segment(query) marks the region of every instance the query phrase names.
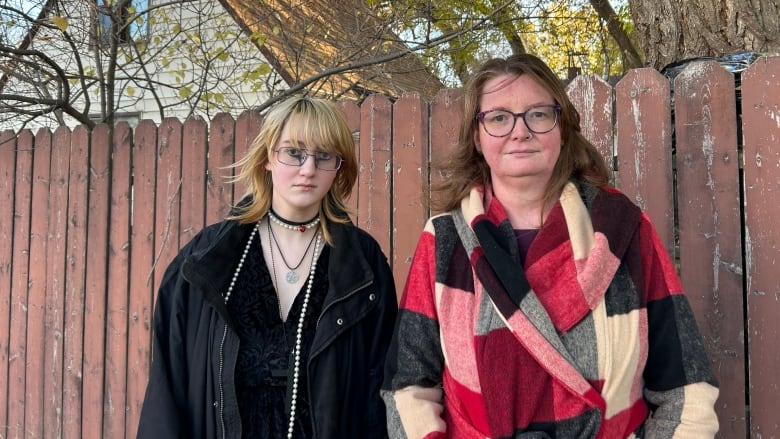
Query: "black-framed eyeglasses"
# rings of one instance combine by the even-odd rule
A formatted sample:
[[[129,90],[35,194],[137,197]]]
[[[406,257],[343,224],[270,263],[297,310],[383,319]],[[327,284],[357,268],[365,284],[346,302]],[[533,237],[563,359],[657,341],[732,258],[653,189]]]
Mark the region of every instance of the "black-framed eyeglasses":
[[[301,167],[309,156],[314,157],[315,167],[321,170],[334,171],[339,169],[343,160],[339,155],[321,151],[310,152],[302,148],[290,147],[281,147],[274,150],[277,156],[277,160],[281,163],[287,165]]]
[[[561,109],[560,105],[555,104],[553,105],[540,105],[531,107],[524,112],[516,113],[504,110],[490,110],[477,113],[476,118],[481,123],[488,134],[494,137],[503,137],[509,135],[515,127],[518,118],[522,118],[526,126],[532,133],[539,134],[544,134],[554,129],[557,124],[558,119]]]

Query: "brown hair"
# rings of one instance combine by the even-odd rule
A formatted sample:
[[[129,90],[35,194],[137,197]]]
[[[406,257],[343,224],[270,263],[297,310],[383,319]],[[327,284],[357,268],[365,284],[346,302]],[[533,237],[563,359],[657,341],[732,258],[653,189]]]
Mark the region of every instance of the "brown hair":
[[[520,54],[505,58],[494,58],[483,63],[471,77],[464,90],[464,112],[461,124],[458,144],[453,154],[437,166],[444,177],[432,189],[438,193],[432,200],[432,209],[436,212],[446,212],[458,207],[460,202],[474,186],[491,184],[490,168],[484,158],[477,150],[474,141],[478,126],[476,115],[480,110],[481,99],[487,82],[503,75],[517,76],[528,75],[551,94],[554,100],[561,108],[559,123],[561,134],[561,151],[546,189],[544,199],[545,204],[558,196],[567,182],[574,178],[580,178],[601,187],[609,182],[609,169],[599,152],[581,133],[579,113],[569,99],[562,83],[543,60],[529,54]]]
[[[228,218],[246,224],[259,221],[266,215],[271,205],[273,190],[271,175],[265,166],[271,160],[283,129],[288,124],[293,124],[296,129],[290,130],[291,137],[298,136],[302,138],[291,138],[293,144],[301,143],[310,148],[336,154],[342,157],[343,161],[330,188],[320,204],[321,227],[326,241],[332,245],[331,236],[327,226],[329,222],[345,223],[350,222],[347,214],[352,213],[346,202],[351,194],[358,172],[354,141],[343,113],[333,102],[324,99],[308,97],[292,97],[277,104],[264,116],[260,131],[250,147],[248,154],[232,166],[240,170],[233,181],[246,183],[247,188],[246,195],[251,196],[247,204],[239,206],[237,212]]]

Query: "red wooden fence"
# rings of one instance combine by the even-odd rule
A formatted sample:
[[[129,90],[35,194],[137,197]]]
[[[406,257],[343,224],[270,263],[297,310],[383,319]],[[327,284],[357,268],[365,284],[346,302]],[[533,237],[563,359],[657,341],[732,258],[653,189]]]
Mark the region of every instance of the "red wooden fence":
[[[122,123],[112,131],[102,125],[90,132],[83,128],[0,133],[0,438],[133,438],[146,382],[150,351],[150,321],[161,272],[179,248],[205,225],[219,220],[244,190],[225,184],[226,166],[245,153],[260,125],[260,117],[248,111],[235,120],[220,114],[209,123],[200,119],[142,122],[134,131]],[[652,69],[632,70],[613,87],[596,77],[577,77],[569,86],[569,94],[582,113],[583,130],[613,166],[614,183],[650,214],[671,254],[678,258],[681,278],[693,307],[722,390],[717,406],[723,438],[779,436],[777,416],[780,352],[777,346],[780,310],[780,227],[777,194],[780,182],[780,57],[762,58],[741,74],[741,99],[737,99],[733,75],[711,61],[690,65],[672,83]],[[458,90],[442,90],[430,104],[411,94],[392,102],[377,94],[358,105],[341,103],[352,129],[359,132],[360,176],[350,204],[357,210],[355,221],[378,239],[391,261],[399,286],[404,282],[416,241],[428,213],[426,204],[430,181],[441,177],[429,171],[429,161],[447,155],[455,143],[461,111]]]

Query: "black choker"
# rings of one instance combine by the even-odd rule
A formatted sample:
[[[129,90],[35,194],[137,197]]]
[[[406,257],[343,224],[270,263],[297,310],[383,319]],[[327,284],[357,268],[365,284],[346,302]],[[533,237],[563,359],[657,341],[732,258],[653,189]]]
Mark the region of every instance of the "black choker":
[[[319,214],[310,220],[302,222],[296,222],[288,220],[280,216],[271,208],[269,210],[269,216],[271,220],[281,226],[291,230],[296,230],[301,232],[305,232],[308,229],[317,225],[320,221]]]

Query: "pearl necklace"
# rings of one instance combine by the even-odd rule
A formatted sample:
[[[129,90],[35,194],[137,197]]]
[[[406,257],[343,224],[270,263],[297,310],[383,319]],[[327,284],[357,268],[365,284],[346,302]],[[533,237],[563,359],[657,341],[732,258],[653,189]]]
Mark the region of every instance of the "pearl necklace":
[[[226,305],[234,288],[234,287],[239,274],[249,251],[255,235],[259,232],[259,221],[256,226],[253,228],[238,264],[232,278],[228,288],[225,294],[224,301]]]
[[[317,260],[320,252],[321,234],[317,230],[313,257],[307,282],[307,286],[296,331],[296,339],[293,351],[294,365],[293,369],[292,382],[290,405],[290,416],[288,426],[287,438],[291,439],[293,435],[295,421],[297,397],[298,393],[298,380],[301,362],[301,353],[303,334],[303,327],[315,276]],[[245,261],[252,244],[255,234],[259,234],[260,223],[258,222],[251,233],[235,271],[223,301],[227,304],[234,287],[237,278]],[[270,229],[270,222],[268,226]]]
[[[268,213],[269,218],[277,224],[288,229],[292,230],[296,230],[302,233],[308,229],[317,225],[320,221],[319,215],[309,221],[305,222],[294,222],[283,218],[279,216],[275,212],[271,207]]]

